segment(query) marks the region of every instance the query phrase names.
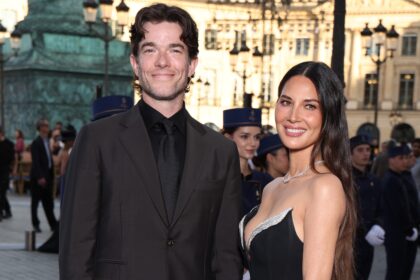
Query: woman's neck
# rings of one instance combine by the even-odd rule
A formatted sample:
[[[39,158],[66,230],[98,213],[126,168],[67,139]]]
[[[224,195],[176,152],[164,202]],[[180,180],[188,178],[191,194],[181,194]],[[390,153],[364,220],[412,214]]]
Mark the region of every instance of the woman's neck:
[[[312,149],[306,149],[304,150],[290,150],[289,153],[289,175],[293,175],[307,168],[311,163],[311,157]],[[315,160],[316,161],[321,160],[321,156],[317,156]]]
[[[240,160],[240,164],[241,174],[244,176],[246,176],[250,174],[251,172],[251,170],[249,166],[248,161],[247,159],[241,157]]]

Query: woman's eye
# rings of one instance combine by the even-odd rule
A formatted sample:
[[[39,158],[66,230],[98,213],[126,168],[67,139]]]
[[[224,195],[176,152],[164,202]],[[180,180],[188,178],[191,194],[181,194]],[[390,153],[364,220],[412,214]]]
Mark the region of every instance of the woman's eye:
[[[314,110],[317,109],[317,106],[312,104],[306,104],[305,107],[310,110]]]
[[[279,100],[279,104],[282,106],[287,106],[291,104],[291,102],[287,100]]]

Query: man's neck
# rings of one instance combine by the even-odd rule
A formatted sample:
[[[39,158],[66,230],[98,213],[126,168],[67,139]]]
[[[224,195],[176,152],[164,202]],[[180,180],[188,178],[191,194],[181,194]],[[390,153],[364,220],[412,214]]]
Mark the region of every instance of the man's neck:
[[[182,109],[183,105],[183,95],[178,96],[176,99],[172,100],[156,100],[145,94],[142,97],[142,98],[144,102],[167,118],[169,118],[175,114]]]

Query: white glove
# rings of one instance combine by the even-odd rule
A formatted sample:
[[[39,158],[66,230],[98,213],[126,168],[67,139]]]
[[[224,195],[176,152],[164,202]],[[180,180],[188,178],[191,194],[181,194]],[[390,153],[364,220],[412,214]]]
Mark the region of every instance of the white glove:
[[[410,241],[414,241],[413,242],[417,240],[418,236],[418,232],[416,228],[413,228],[412,230],[413,234],[410,236],[406,236],[406,240]]]
[[[242,280],[250,280],[250,274],[248,270],[243,274],[243,276]]]
[[[378,225],[373,225],[369,231],[366,235],[365,238],[368,243],[373,246],[378,246],[383,244],[384,242],[385,236],[385,232],[383,228]]]

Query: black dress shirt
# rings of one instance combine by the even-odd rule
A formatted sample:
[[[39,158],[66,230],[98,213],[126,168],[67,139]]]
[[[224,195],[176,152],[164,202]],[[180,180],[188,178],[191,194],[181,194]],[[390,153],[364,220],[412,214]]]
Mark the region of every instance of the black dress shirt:
[[[161,126],[160,122],[166,117],[156,110],[147,104],[142,100],[140,100],[139,105],[139,110],[142,116],[151,142],[154,155],[156,162],[158,157],[160,143],[162,139],[166,133]],[[186,112],[185,105],[183,105],[182,109],[169,118],[174,124],[176,128],[174,132],[175,140],[175,144],[177,148],[177,155],[180,160],[180,179],[182,175],[185,160],[186,146],[186,120],[187,116]]]

